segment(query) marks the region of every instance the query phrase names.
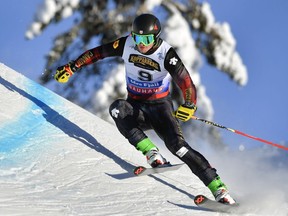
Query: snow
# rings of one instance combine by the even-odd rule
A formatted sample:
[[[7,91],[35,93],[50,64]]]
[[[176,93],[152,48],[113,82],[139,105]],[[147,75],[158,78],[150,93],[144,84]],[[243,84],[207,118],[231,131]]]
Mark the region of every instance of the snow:
[[[87,111],[61,97],[44,87],[28,79],[19,73],[0,63],[0,114],[1,120],[0,131],[0,215],[42,215],[78,215],[172,215],[225,215],[204,210],[195,206],[192,199],[195,195],[202,193],[210,197],[210,193],[200,180],[196,178],[185,165],[176,171],[148,176],[125,178],[135,165],[146,165],[145,158],[138,152],[122,137],[113,124],[104,121]],[[283,216],[288,214],[287,179],[287,154],[274,148],[267,147],[253,151],[206,153],[230,188],[233,196],[238,200],[245,211],[244,215],[272,215]],[[164,156],[172,162],[178,162],[161,144],[159,147]]]

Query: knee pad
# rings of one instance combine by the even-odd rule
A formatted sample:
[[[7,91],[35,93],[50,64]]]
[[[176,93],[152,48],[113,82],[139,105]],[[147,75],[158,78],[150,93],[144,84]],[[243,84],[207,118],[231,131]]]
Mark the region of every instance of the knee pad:
[[[177,151],[176,152],[175,154],[180,158],[184,157],[189,150],[187,147],[183,146]]]
[[[182,157],[189,151],[190,146],[184,141],[177,138],[173,140],[168,141],[170,142],[168,143],[166,143],[167,148],[171,151],[170,152],[177,156],[181,158]]]
[[[124,118],[128,115],[133,113],[133,108],[126,100],[122,99],[118,99],[111,104],[109,108],[109,113],[113,119],[122,119]]]

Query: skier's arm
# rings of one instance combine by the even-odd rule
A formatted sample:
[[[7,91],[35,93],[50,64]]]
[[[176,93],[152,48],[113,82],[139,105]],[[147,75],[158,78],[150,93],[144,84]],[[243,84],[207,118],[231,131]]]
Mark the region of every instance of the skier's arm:
[[[170,48],[166,55],[165,60],[164,67],[168,70],[176,84],[179,86],[182,92],[184,100],[184,104],[180,105],[175,114],[176,117],[183,121],[186,121],[190,119],[194,114],[197,108],[196,109],[197,95],[196,88],[191,78],[189,73],[181,60],[173,48]]]
[[[118,39],[115,41],[102,45],[86,51],[77,58],[76,60],[72,61],[65,65],[61,66],[57,68],[56,73],[54,77],[56,81],[63,83],[66,83],[73,74],[82,67],[93,63],[99,60],[107,57],[118,56],[122,56],[125,43],[127,36]]]

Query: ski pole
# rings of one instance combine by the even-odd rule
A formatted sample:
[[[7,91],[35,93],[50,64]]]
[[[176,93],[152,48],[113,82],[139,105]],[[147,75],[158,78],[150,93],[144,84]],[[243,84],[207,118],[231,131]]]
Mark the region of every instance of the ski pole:
[[[272,142],[259,138],[252,136],[248,134],[246,134],[240,131],[223,126],[208,120],[199,118],[195,116],[190,117],[195,120],[197,120],[213,126],[228,130],[229,131],[240,135],[245,136],[252,139],[268,144],[281,149],[288,150],[288,147],[278,144]]]

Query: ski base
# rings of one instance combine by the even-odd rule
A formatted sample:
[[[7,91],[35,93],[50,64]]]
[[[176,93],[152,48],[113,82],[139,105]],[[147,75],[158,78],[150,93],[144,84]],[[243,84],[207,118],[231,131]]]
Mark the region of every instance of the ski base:
[[[229,205],[230,204],[223,204],[218,202],[214,200],[212,200],[203,195],[197,195],[194,199],[194,203],[198,206],[202,208],[204,208],[212,211],[219,212],[230,213],[234,213],[238,211],[239,209],[239,205],[238,203]]]
[[[134,171],[133,172],[135,176],[141,176],[153,174],[162,173],[167,171],[171,171],[176,170],[183,166],[184,164],[185,163],[177,164],[173,164],[173,165],[169,163],[170,164],[167,164],[161,165],[155,168],[147,168],[143,166],[139,166],[135,167]]]

